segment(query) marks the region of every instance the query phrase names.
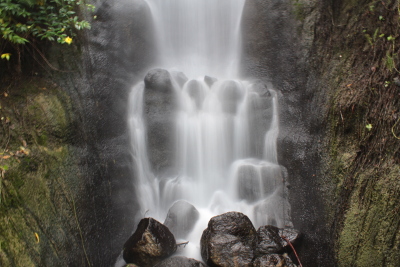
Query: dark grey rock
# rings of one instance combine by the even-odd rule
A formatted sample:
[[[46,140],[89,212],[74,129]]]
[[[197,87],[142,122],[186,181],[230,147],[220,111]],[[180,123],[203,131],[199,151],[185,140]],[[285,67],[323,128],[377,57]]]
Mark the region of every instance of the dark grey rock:
[[[283,248],[287,250],[291,250],[291,248],[289,248],[289,245],[285,239],[287,239],[292,245],[296,245],[299,241],[302,235],[301,236],[301,232],[295,229],[291,228],[282,228],[284,229],[279,229],[279,236],[284,237],[284,238],[282,241]]]
[[[208,76],[205,76],[204,78],[204,82],[211,88],[214,83],[218,81],[216,78]]]
[[[165,221],[164,225],[168,227],[170,231],[174,234],[175,238],[185,238],[192,230],[199,217],[199,213],[197,209],[191,204],[184,200],[180,200],[175,202],[169,210]]]
[[[262,183],[260,180],[260,176],[257,171],[253,165],[243,165],[238,169],[237,180],[238,178],[237,185],[238,195],[240,199],[247,200],[249,202],[253,202],[257,200],[261,199],[261,187]]]
[[[257,231],[257,236],[256,255],[261,255],[281,252],[283,249],[283,241],[279,234],[280,229],[274,226],[270,225],[264,225],[266,226],[261,226]]]
[[[205,93],[201,83],[199,81],[195,80],[190,80],[187,85],[186,90],[188,94],[195,103],[198,108],[200,108],[202,104],[205,97]]]
[[[256,231],[248,217],[241,213],[237,212],[230,212],[214,217],[209,221],[208,228],[204,230],[201,239],[201,256],[208,266],[252,266],[252,260],[254,256],[253,250],[255,245],[256,237]]]
[[[147,136],[149,159],[154,171],[158,174],[172,166],[174,143],[174,131],[175,127],[174,120],[174,113],[177,107],[176,102],[176,94],[173,86],[171,74],[167,70],[161,69],[154,69],[149,71],[145,78],[144,107],[144,114],[147,130]]]
[[[296,267],[297,265],[293,263],[291,259],[285,254],[282,255],[278,254],[271,254],[267,255],[264,255],[255,259],[253,265],[253,267]]]
[[[176,71],[171,71],[171,75],[181,88],[183,87],[183,86],[188,80],[187,76],[182,72]]]
[[[169,258],[161,262],[154,266],[155,267],[207,267],[203,263],[194,259],[184,257],[180,256],[175,257]]]
[[[235,114],[238,107],[238,104],[243,100],[244,94],[243,90],[242,89],[238,83],[234,81],[226,81],[220,86],[219,91],[219,93],[218,93],[220,101],[221,101],[224,112]]]
[[[140,266],[141,267],[151,267],[174,253],[177,248],[175,239],[173,235],[165,225],[152,218],[145,218],[140,221],[137,229],[132,236],[128,239],[124,245],[123,254],[123,259],[128,263],[132,263]]]

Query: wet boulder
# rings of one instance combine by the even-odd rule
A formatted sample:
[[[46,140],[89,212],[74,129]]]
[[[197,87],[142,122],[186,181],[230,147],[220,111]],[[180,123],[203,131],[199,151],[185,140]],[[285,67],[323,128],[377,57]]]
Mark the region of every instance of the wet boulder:
[[[264,225],[266,226],[261,226],[257,231],[257,236],[256,255],[261,255],[281,252],[283,250],[284,244],[283,246],[283,241],[279,234],[280,229],[274,226],[270,225]]]
[[[297,265],[293,263],[291,259],[285,254],[282,255],[278,254],[267,254],[269,255],[264,255],[255,259],[253,265],[253,267],[297,267]]]
[[[174,234],[175,238],[179,238],[183,239],[191,232],[199,217],[199,213],[197,209],[191,204],[184,200],[180,200],[175,202],[169,210],[165,221],[164,225],[168,227],[170,231]]]
[[[202,85],[199,81],[195,80],[192,80],[188,82],[185,88],[185,90],[189,96],[193,101],[195,104],[197,108],[200,108],[201,107],[206,95],[206,93]]]
[[[166,70],[162,69],[153,69],[148,72],[144,80],[145,85],[144,98],[144,106],[143,113],[147,130],[147,142],[149,159],[153,170],[158,174],[172,166],[173,153],[174,147],[174,130],[175,128],[174,119],[177,106],[176,102],[177,100],[176,94],[170,73]]]
[[[181,88],[184,86],[184,85],[188,80],[187,76],[182,72],[178,71],[171,71],[171,75],[173,78]]]
[[[244,97],[244,91],[240,84],[238,82],[234,81],[226,81],[222,83],[219,89],[219,100],[221,101],[224,112],[228,113],[235,114],[237,110],[239,105],[242,101]]]
[[[238,168],[237,175],[237,189],[239,198],[245,200],[249,202],[253,202],[261,199],[261,195],[262,183],[261,178],[258,171],[256,167],[252,165],[243,165]]]
[[[206,75],[205,77],[204,75],[204,82],[211,88],[214,83],[218,81],[216,78],[212,77]]]
[[[170,266],[177,267],[206,267],[206,265],[205,265],[201,262],[191,258],[187,258],[182,256],[179,256],[170,258],[164,260],[153,267],[172,267]]]
[[[201,254],[203,259],[208,266],[252,266],[252,261],[254,257],[254,252],[253,252],[256,240],[256,230],[248,217],[241,213],[237,212],[228,212],[214,217],[209,221],[208,228],[204,230],[201,239]]]
[[[282,245],[285,250],[290,250],[289,245],[287,242],[288,240],[292,245],[296,245],[299,241],[301,237],[301,232],[293,228],[281,228],[283,229],[279,229],[279,236],[282,237]]]
[[[175,239],[173,235],[165,225],[152,218],[143,218],[140,222],[135,233],[125,242],[123,250],[123,259],[128,263],[132,263],[142,267],[151,267],[174,253],[177,248]]]

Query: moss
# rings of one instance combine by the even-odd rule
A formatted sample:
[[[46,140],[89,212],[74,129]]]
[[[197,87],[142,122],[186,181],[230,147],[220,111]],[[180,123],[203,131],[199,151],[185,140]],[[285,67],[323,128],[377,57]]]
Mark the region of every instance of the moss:
[[[2,108],[0,112],[2,116],[10,118],[10,122],[3,124],[1,129],[9,141],[4,143],[6,153],[0,156],[0,164],[9,166],[2,178],[0,213],[0,266],[67,266],[71,250],[76,249],[76,244],[81,244],[76,218],[71,204],[79,191],[79,170],[71,152],[71,148],[66,141],[69,134],[70,116],[70,106],[68,98],[62,91],[51,83],[41,79],[34,79],[34,81],[21,82],[10,88],[8,98],[0,98]]]
[[[388,173],[374,184],[369,181],[375,179],[376,170],[366,170],[359,178],[357,187],[352,196],[350,207],[346,214],[343,230],[340,235],[338,257],[340,266],[381,266],[384,262],[386,266],[397,266],[400,259],[400,255],[398,251],[400,234],[398,208],[400,204],[400,197],[398,193],[400,190],[400,181],[398,177],[400,170],[400,166],[396,166]],[[370,182],[366,188],[362,188],[365,182]]]

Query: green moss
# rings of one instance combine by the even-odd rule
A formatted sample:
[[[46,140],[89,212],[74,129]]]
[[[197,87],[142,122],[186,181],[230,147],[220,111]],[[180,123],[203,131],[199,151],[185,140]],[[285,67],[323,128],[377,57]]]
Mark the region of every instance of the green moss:
[[[1,99],[1,115],[9,117],[11,122],[3,125],[8,141],[4,159],[0,156],[0,165],[8,165],[8,169],[4,174],[2,181],[0,213],[0,266],[65,266],[71,249],[81,243],[77,225],[71,202],[79,191],[78,170],[77,165],[71,153],[71,148],[65,141],[68,134],[70,122],[70,104],[67,96],[51,84],[39,79],[34,82],[28,81],[10,89],[10,97]]]
[[[347,212],[345,217],[344,226],[339,239],[339,247],[338,254],[339,266],[382,266],[383,261],[386,266],[397,266],[400,259],[399,246],[400,233],[399,230],[399,218],[398,209],[400,202],[400,197],[398,193],[400,190],[400,181],[398,177],[400,171],[400,167],[397,165],[386,175],[380,179],[375,184],[371,182],[376,171],[372,170],[366,171],[359,178],[357,187],[352,196],[350,207]]]

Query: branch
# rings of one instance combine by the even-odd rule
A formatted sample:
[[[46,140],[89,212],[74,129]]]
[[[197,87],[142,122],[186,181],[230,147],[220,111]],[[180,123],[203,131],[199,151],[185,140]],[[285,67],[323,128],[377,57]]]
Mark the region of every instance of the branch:
[[[302,267],[302,265],[299,258],[297,253],[295,249],[291,243],[285,236],[281,236],[281,238],[285,240],[289,245],[293,251],[295,255],[300,267]]]

